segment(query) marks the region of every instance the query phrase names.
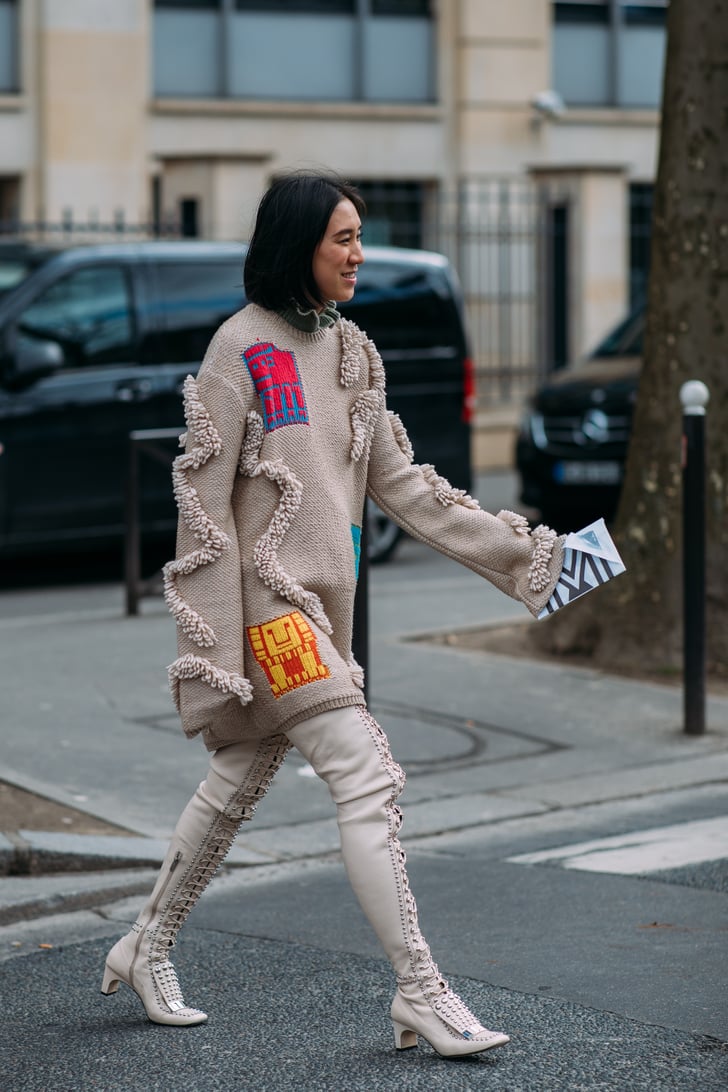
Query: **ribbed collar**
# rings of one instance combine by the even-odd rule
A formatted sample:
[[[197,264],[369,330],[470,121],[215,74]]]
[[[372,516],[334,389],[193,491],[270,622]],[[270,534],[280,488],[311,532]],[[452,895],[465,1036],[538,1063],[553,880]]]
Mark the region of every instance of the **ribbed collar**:
[[[322,312],[318,312],[313,309],[304,311],[294,305],[277,312],[284,320],[297,329],[306,333],[314,333],[332,326],[339,320],[340,316],[334,301],[329,301]]]

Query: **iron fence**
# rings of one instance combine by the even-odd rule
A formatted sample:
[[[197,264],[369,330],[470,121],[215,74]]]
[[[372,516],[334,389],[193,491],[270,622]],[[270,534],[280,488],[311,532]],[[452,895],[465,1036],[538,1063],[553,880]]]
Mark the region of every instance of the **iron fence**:
[[[377,183],[356,179],[368,206],[364,243],[424,248],[444,253],[453,263],[462,285],[477,386],[477,410],[519,406],[547,374],[563,365],[573,356],[570,340],[574,294],[570,264],[571,243],[577,211],[574,194],[525,178],[470,180],[447,192],[433,183],[397,181]],[[190,234],[178,217],[164,216],[142,224],[130,224],[120,211],[106,223],[92,216],[79,221],[69,209],[59,222],[0,223],[0,238],[69,242],[177,238]],[[652,186],[633,184],[625,198],[629,205],[628,275],[631,303],[635,303],[647,280]]]
[[[161,238],[173,239],[182,237],[181,227],[177,219],[169,219],[136,223],[129,222],[121,210],[107,221],[92,217],[77,220],[72,211],[66,210],[60,220],[44,220],[22,221],[15,219],[0,220],[0,240],[51,243],[57,242],[64,243],[127,241],[139,241]]]

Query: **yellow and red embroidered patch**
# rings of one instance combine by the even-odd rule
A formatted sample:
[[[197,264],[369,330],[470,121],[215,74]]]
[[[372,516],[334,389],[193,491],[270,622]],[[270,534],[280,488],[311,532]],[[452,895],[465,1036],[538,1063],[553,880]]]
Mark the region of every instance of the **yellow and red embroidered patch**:
[[[275,698],[291,690],[321,679],[330,677],[329,668],[321,661],[318,651],[316,638],[310,626],[297,610],[262,624],[247,628],[248,639],[255,658],[266,674]]]

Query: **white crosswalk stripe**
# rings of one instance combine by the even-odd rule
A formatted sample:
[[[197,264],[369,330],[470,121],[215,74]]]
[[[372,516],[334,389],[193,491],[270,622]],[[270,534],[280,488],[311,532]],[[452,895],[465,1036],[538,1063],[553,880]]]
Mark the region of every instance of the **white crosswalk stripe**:
[[[705,820],[693,821],[526,854],[508,858],[510,862],[522,864],[556,864],[564,868],[626,875],[648,873],[728,858],[728,816]]]

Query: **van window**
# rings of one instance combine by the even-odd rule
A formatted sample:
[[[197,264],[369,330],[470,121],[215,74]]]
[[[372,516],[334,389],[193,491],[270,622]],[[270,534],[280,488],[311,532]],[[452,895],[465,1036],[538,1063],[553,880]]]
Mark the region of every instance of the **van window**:
[[[152,363],[196,362],[201,361],[212,337],[222,322],[244,305],[243,276],[243,252],[241,247],[240,257],[225,261],[181,261],[159,263],[154,266],[157,298],[153,309],[157,312],[152,325],[160,330],[160,337],[155,337],[148,342],[147,351],[153,358]]]
[[[30,264],[18,259],[12,259],[0,258],[0,296],[12,289],[24,279],[29,273],[31,268]]]
[[[49,286],[18,317],[18,330],[25,337],[57,341],[64,350],[67,367],[80,367],[129,361],[134,355],[134,329],[129,288],[125,273],[121,266],[103,265],[84,267],[68,274]]]
[[[356,293],[352,302],[341,306],[341,312],[356,322],[381,349],[417,349],[438,346],[455,346],[462,350],[462,336],[459,319],[448,285],[439,271],[423,269],[421,265],[403,263],[381,263],[368,259],[358,272]]]

